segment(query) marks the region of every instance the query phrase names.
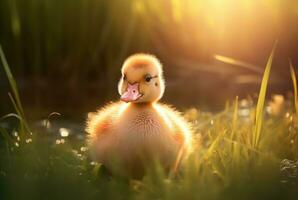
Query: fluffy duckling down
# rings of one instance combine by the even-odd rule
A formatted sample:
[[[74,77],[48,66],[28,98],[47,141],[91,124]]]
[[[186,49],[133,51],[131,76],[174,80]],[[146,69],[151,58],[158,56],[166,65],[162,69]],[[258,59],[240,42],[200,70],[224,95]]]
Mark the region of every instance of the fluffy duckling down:
[[[108,105],[89,116],[86,129],[89,137],[89,145],[93,158],[104,165],[110,172],[136,178],[140,178],[144,175],[146,167],[155,162],[158,161],[165,170],[169,170],[177,167],[182,157],[186,155],[191,148],[191,132],[189,124],[185,121],[181,114],[171,107],[165,104],[157,103],[163,95],[165,89],[165,85],[163,77],[162,65],[156,57],[146,54],[136,54],[127,58],[123,65],[121,70],[122,76],[118,85],[118,90],[122,100]]]

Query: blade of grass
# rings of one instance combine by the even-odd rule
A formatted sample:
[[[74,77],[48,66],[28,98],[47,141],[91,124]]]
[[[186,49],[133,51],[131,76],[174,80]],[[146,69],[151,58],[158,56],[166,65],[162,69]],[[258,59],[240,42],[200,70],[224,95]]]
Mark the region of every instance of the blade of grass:
[[[20,138],[23,139],[25,135],[25,125],[22,117],[21,112],[18,107],[12,95],[10,93],[8,94],[11,101],[13,105],[15,110],[16,110],[18,117],[19,115],[20,123]]]
[[[242,67],[253,71],[258,73],[262,73],[262,72],[259,67],[243,61],[237,60],[236,59],[224,56],[215,54],[214,57],[215,59],[224,63],[236,66]]]
[[[30,131],[30,130],[27,122],[25,116],[21,102],[18,90],[17,84],[13,76],[7,61],[1,46],[0,44],[0,59],[9,82],[10,86],[11,86],[12,94],[9,93],[9,97],[20,119],[20,125],[21,131],[20,136],[22,140],[26,134],[27,132],[29,135]]]
[[[21,120],[21,118],[19,117],[20,116],[14,113],[10,113],[8,114],[7,114],[0,118],[0,122],[1,121],[8,118],[13,117],[19,119],[17,120]]]
[[[277,162],[279,162],[282,160],[276,157],[272,157],[272,154],[268,154],[260,151],[255,148],[252,148],[248,146],[245,144],[243,144],[239,142],[231,140],[228,138],[223,138],[224,140],[228,142],[236,145],[243,148],[244,149],[248,150],[261,156],[265,157],[269,157],[273,159]]]
[[[294,99],[295,111],[297,115],[298,113],[298,103],[297,84],[296,74],[293,66],[291,60],[289,60],[290,67],[291,77],[293,85],[294,95]]]
[[[272,62],[274,55],[276,44],[276,42],[267,62],[263,76],[259,93],[258,100],[255,113],[255,122],[253,132],[253,139],[252,144],[254,148],[258,148],[261,133],[263,121],[263,113],[266,95],[267,87],[269,79],[270,72],[271,70]]]
[[[6,74],[12,90],[12,93],[17,104],[23,116],[24,115],[23,108],[22,110],[22,105],[20,100],[19,93],[17,88],[17,84],[12,74],[9,66],[7,62],[6,58],[2,49],[2,47],[0,44],[0,56],[2,64]]]
[[[220,135],[217,135],[217,136],[212,142],[205,153],[205,155],[204,155],[202,160],[207,159],[208,159],[208,158],[216,148],[216,147],[220,141],[226,133],[226,130],[223,131],[218,134]]]
[[[236,96],[234,103],[234,109],[233,113],[232,124],[231,131],[230,140],[234,141],[234,140],[238,142],[239,137],[237,136],[239,135],[235,135],[236,129],[237,131],[238,117],[238,96]],[[232,166],[236,167],[239,162],[240,158],[240,150],[238,146],[232,143],[230,145],[230,152],[232,152]]]
[[[236,96],[234,105],[234,109],[232,123],[232,127],[231,140],[235,139],[234,138],[235,131],[237,126],[238,114],[238,96]]]

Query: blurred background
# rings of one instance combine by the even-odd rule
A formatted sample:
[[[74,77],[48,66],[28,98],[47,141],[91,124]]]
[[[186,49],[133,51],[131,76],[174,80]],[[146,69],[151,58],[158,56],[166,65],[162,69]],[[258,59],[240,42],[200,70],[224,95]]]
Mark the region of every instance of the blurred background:
[[[163,101],[174,105],[180,109],[196,107],[202,110],[217,111],[223,108],[227,100],[232,99],[237,95],[241,98],[255,95],[258,91],[264,68],[275,41],[278,39],[278,43],[272,69],[268,93],[277,93],[287,95],[292,89],[288,61],[290,57],[294,66],[298,67],[298,2],[294,0],[172,0],[149,1],[145,0],[0,0],[0,42],[20,89],[22,102],[30,118],[43,118],[55,111],[66,117],[81,120],[85,118],[87,112],[92,111],[110,101],[119,99],[117,92],[117,83],[120,77],[120,68],[126,57],[134,53],[141,52],[155,54],[164,65],[167,87]],[[9,90],[8,81],[1,66],[0,73],[0,110],[1,116],[14,110],[7,94]]]

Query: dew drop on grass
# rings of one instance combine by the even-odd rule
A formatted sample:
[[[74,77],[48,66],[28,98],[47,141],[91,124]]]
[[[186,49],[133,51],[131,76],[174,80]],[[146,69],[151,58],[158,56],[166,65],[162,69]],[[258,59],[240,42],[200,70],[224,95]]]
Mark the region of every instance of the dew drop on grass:
[[[88,150],[88,148],[83,146],[83,147],[80,148],[81,151],[84,152]]]
[[[26,138],[26,143],[31,143],[32,141],[31,137],[30,139],[29,137],[27,140]]]
[[[91,164],[89,165],[97,165],[97,163],[93,161],[89,163]]]
[[[12,135],[15,137],[18,137],[18,132],[17,131],[13,131]]]
[[[47,129],[50,129],[51,127],[51,122],[50,124],[49,120],[45,120],[47,119],[41,121],[43,122],[41,122],[42,126],[43,126]]]
[[[59,132],[62,137],[68,137],[70,133],[70,130],[66,128],[61,128],[60,127]]]
[[[65,140],[63,139],[58,139],[54,142],[57,144],[64,144],[65,142]]]
[[[271,115],[272,113],[272,108],[270,106],[266,106],[266,109],[267,113]]]

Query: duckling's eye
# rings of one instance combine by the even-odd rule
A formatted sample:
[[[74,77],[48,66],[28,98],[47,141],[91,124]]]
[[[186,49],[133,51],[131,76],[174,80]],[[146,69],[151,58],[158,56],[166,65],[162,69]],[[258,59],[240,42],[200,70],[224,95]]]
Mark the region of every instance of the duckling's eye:
[[[127,78],[125,74],[123,76],[123,80],[126,80]]]
[[[151,75],[146,75],[145,77],[145,81],[148,82],[150,82],[152,78]]]

